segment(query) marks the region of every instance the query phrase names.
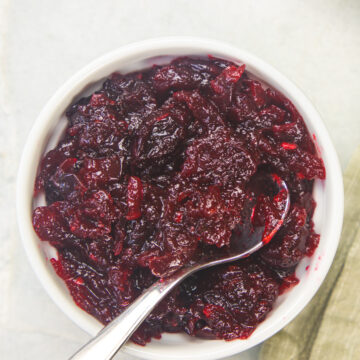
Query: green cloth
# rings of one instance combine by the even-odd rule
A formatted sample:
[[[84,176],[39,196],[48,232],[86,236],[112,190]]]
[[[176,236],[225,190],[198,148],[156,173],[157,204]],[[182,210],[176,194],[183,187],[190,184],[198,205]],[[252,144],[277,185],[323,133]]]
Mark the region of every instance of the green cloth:
[[[260,354],[260,360],[319,360],[360,359],[360,146],[350,162],[344,176],[345,198],[345,206],[344,221],[340,244],[332,266],[324,282],[316,295],[298,317],[277,334],[263,344]]]

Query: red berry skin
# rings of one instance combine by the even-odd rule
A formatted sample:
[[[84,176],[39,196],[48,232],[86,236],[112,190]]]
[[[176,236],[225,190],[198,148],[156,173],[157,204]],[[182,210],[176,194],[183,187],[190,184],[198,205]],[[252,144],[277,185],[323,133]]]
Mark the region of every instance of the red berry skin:
[[[128,220],[134,220],[140,217],[141,215],[141,204],[143,197],[143,189],[141,181],[138,177],[132,176],[129,178],[127,190],[128,190],[127,200],[128,212],[126,216],[127,221]]]

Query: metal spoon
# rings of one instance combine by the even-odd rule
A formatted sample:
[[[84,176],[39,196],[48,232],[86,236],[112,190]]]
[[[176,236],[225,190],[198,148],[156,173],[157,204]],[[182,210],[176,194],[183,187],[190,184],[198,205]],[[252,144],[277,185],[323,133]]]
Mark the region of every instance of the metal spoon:
[[[226,251],[219,254],[210,255],[210,259],[208,257],[199,261],[193,265],[186,266],[167,278],[159,280],[142,293],[127,309],[106,326],[92,339],[73,355],[70,360],[110,360],[125,343],[155,307],[165,296],[188,276],[202,269],[230,262],[244,258],[257,251],[265,244],[269,242],[282,225],[290,207],[290,196],[286,183],[275,174],[263,174],[251,181],[252,187],[248,189],[248,200],[244,210],[249,212],[245,216],[246,222],[240,226],[242,228],[235,229],[230,248]],[[280,210],[280,215],[270,232],[268,228],[265,235],[264,226],[252,226],[252,211],[255,207],[257,197],[265,192],[270,192],[274,199],[277,199],[277,206]]]

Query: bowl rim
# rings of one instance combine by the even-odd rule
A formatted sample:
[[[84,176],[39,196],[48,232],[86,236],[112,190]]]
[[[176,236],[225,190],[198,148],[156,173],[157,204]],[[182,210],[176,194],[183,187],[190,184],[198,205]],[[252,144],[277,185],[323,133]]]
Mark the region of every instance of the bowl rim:
[[[55,284],[39,245],[39,241],[32,227],[32,192],[34,176],[34,159],[39,157],[42,152],[42,146],[54,120],[52,116],[59,108],[63,107],[90,83],[90,78],[94,79],[96,75],[103,74],[100,78],[106,77],[106,68],[115,62],[124,61],[128,58],[158,53],[164,55],[172,49],[184,50],[183,54],[191,52],[221,52],[248,65],[257,70],[271,80],[271,85],[283,92],[292,100],[297,100],[295,105],[302,115],[306,114],[312,125],[314,133],[321,139],[322,148],[327,150],[322,155],[326,166],[327,176],[326,182],[330,189],[332,202],[327,214],[328,223],[332,226],[326,254],[317,273],[318,279],[285,314],[283,318],[276,320],[271,328],[264,331],[260,337],[254,338],[255,333],[247,339],[238,341],[227,342],[222,341],[225,346],[218,345],[218,352],[211,348],[211,353],[193,354],[192,359],[217,359],[244,351],[260,343],[276,333],[297,316],[315,294],[327,274],[336,252],[342,227],[343,211],[343,190],[342,173],[336,152],[320,116],[306,96],[289,80],[272,66],[246,51],[235,46],[215,40],[192,37],[163,37],[132,43],[121,47],[98,58],[80,70],[61,86],[42,109],[29,134],[23,150],[18,172],[16,190],[16,197],[17,219],[23,245],[29,261],[38,278],[51,298],[68,317],[87,332],[94,335],[94,329],[74,312],[75,303],[69,304],[65,301],[65,295]],[[132,355],[148,359],[185,359],[185,353],[176,354],[162,353],[158,349],[152,350],[149,346],[143,347],[128,343],[123,350]]]

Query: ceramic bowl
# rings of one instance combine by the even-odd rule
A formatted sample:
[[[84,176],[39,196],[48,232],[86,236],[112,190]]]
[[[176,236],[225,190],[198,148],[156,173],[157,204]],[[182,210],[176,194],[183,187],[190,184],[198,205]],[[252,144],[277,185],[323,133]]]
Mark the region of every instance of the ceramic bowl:
[[[44,204],[44,198],[34,200],[33,195],[34,182],[39,161],[44,153],[55,146],[66,124],[64,113],[69,104],[78,98],[91,93],[102,80],[116,70],[124,73],[149,67],[154,64],[163,64],[178,56],[187,55],[205,56],[209,54],[238,63],[245,63],[248,71],[282,93],[292,101],[302,116],[310,132],[315,140],[318,151],[322,157],[326,168],[326,181],[315,181],[314,194],[317,206],[314,216],[315,228],[321,235],[320,244],[312,257],[303,259],[297,267],[296,274],[300,281],[298,285],[278,298],[273,310],[248,339],[228,342],[221,340],[205,340],[188,336],[184,334],[163,334],[162,340],[153,340],[143,348],[130,342],[122,349],[127,353],[143,359],[183,359],[218,359],[244,351],[260,343],[273,335],[298,315],[318,290],[328,271],[337,249],[343,217],[343,193],[342,176],[337,156],[327,131],[319,115],[311,103],[295,85],[273,67],[242,49],[219,42],[205,39],[176,37],[149,40],[125,46],[96,60],[81,70],[65,83],[48,102],[35,122],[24,148],[19,170],[17,188],[17,202],[18,222],[24,246],[30,262],[42,284],[56,304],[77,324],[91,335],[95,335],[103,326],[75,304],[62,280],[56,275],[49,261],[57,252],[47,244],[39,240],[32,227],[32,211],[38,204]]]

